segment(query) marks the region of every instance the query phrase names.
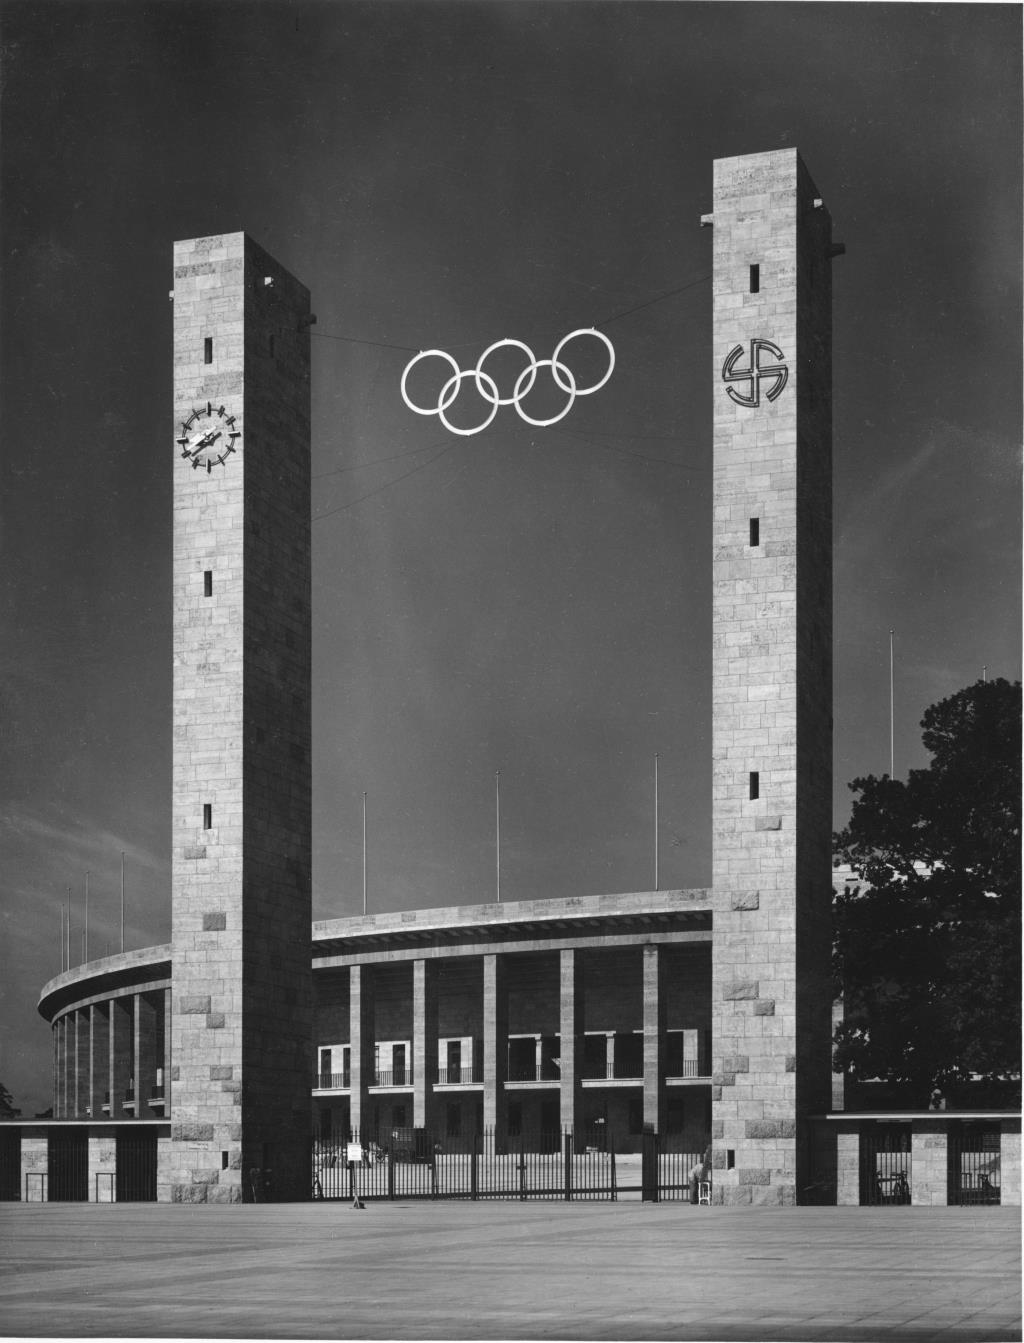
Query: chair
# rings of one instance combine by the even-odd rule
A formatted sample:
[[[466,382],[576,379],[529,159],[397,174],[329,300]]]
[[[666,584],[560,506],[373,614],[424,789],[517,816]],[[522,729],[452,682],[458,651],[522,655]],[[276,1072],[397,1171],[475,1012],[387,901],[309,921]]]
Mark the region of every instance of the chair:
[[[711,1205],[711,1182],[702,1180],[698,1184],[698,1205]]]

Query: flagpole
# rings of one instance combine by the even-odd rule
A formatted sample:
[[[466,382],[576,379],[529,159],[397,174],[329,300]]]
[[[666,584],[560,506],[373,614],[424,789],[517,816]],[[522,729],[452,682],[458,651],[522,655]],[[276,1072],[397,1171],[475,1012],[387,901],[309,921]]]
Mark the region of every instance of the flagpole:
[[[87,963],[89,959],[88,934],[89,914],[89,885],[90,873],[88,870],[86,874],[85,891],[85,914],[83,936],[83,960]]]
[[[367,817],[367,792],[363,790],[362,797],[362,884],[363,898],[362,907],[364,917],[367,912],[367,847],[366,843],[367,837],[366,823]]]
[[[890,638],[890,779],[894,778],[894,629],[890,628],[889,632]]]
[[[121,897],[120,920],[120,947],[122,954],[125,949],[125,855],[123,850],[121,853]]]
[[[659,755],[656,751],[654,755],[654,891],[660,890],[659,881]]]
[[[496,842],[496,899],[500,904],[501,896],[500,836],[500,771],[495,771],[495,780],[496,830],[495,834]]]
[[[61,973],[63,973],[65,968],[65,943],[64,904],[62,901],[60,904],[60,965]]]
[[[66,929],[67,937],[67,967],[69,971],[71,967],[71,919],[72,897],[72,889],[70,884],[67,889],[68,893],[68,912]]]

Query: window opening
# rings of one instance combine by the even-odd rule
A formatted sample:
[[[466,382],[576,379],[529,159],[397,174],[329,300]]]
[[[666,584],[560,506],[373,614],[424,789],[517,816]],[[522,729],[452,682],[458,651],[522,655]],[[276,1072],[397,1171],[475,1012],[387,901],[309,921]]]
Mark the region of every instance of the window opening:
[[[759,796],[759,773],[753,770],[749,775],[749,796],[751,800],[756,800]]]
[[[206,570],[204,573],[204,595],[207,599],[212,596],[213,588],[213,577],[212,570]]]
[[[206,337],[204,340],[204,360],[205,364],[211,364],[213,361],[213,337]]]
[[[759,547],[759,518],[754,517],[749,520],[749,543],[750,547]]]
[[[208,830],[212,828],[212,804],[207,803],[203,805],[203,828]]]
[[[759,264],[751,264],[749,269],[750,273],[749,277],[750,293],[755,294],[759,293],[760,287],[760,269]]]

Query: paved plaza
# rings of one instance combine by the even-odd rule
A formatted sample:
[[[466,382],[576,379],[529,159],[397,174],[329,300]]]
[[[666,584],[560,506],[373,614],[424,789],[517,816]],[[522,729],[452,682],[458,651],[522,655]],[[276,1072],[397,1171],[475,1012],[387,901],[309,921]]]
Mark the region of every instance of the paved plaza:
[[[125,1336],[233,1338],[879,1340],[1005,1340],[1021,1338],[1019,1209],[695,1208],[681,1204],[401,1203],[373,1203],[360,1212],[343,1203],[243,1206],[0,1204],[0,1317],[3,1336]]]

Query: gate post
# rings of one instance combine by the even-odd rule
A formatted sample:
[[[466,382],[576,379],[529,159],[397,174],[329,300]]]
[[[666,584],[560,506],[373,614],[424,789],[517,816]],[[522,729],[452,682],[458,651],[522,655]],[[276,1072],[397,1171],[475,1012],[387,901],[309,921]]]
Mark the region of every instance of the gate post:
[[[563,1135],[564,1188],[564,1197],[566,1201],[572,1200],[572,1165],[574,1146],[573,1130],[568,1130]]]
[[[519,1174],[519,1195],[521,1200],[525,1201],[527,1197],[526,1162],[525,1161],[525,1136],[521,1131],[520,1137]]]
[[[642,1138],[642,1202],[659,1202],[659,1173],[658,1169],[659,1143],[659,1136],[652,1125],[644,1123]]]
[[[611,1201],[617,1201],[617,1179],[614,1142],[611,1139],[611,1135],[609,1135],[610,1149],[610,1170],[611,1192]]]
[[[394,1188],[394,1175],[395,1161],[393,1147],[393,1143],[389,1145],[387,1156],[387,1198],[392,1201],[395,1197]]]
[[[474,1133],[472,1138],[471,1151],[470,1184],[470,1194],[471,1200],[476,1200],[478,1196],[478,1152],[479,1134]]]

